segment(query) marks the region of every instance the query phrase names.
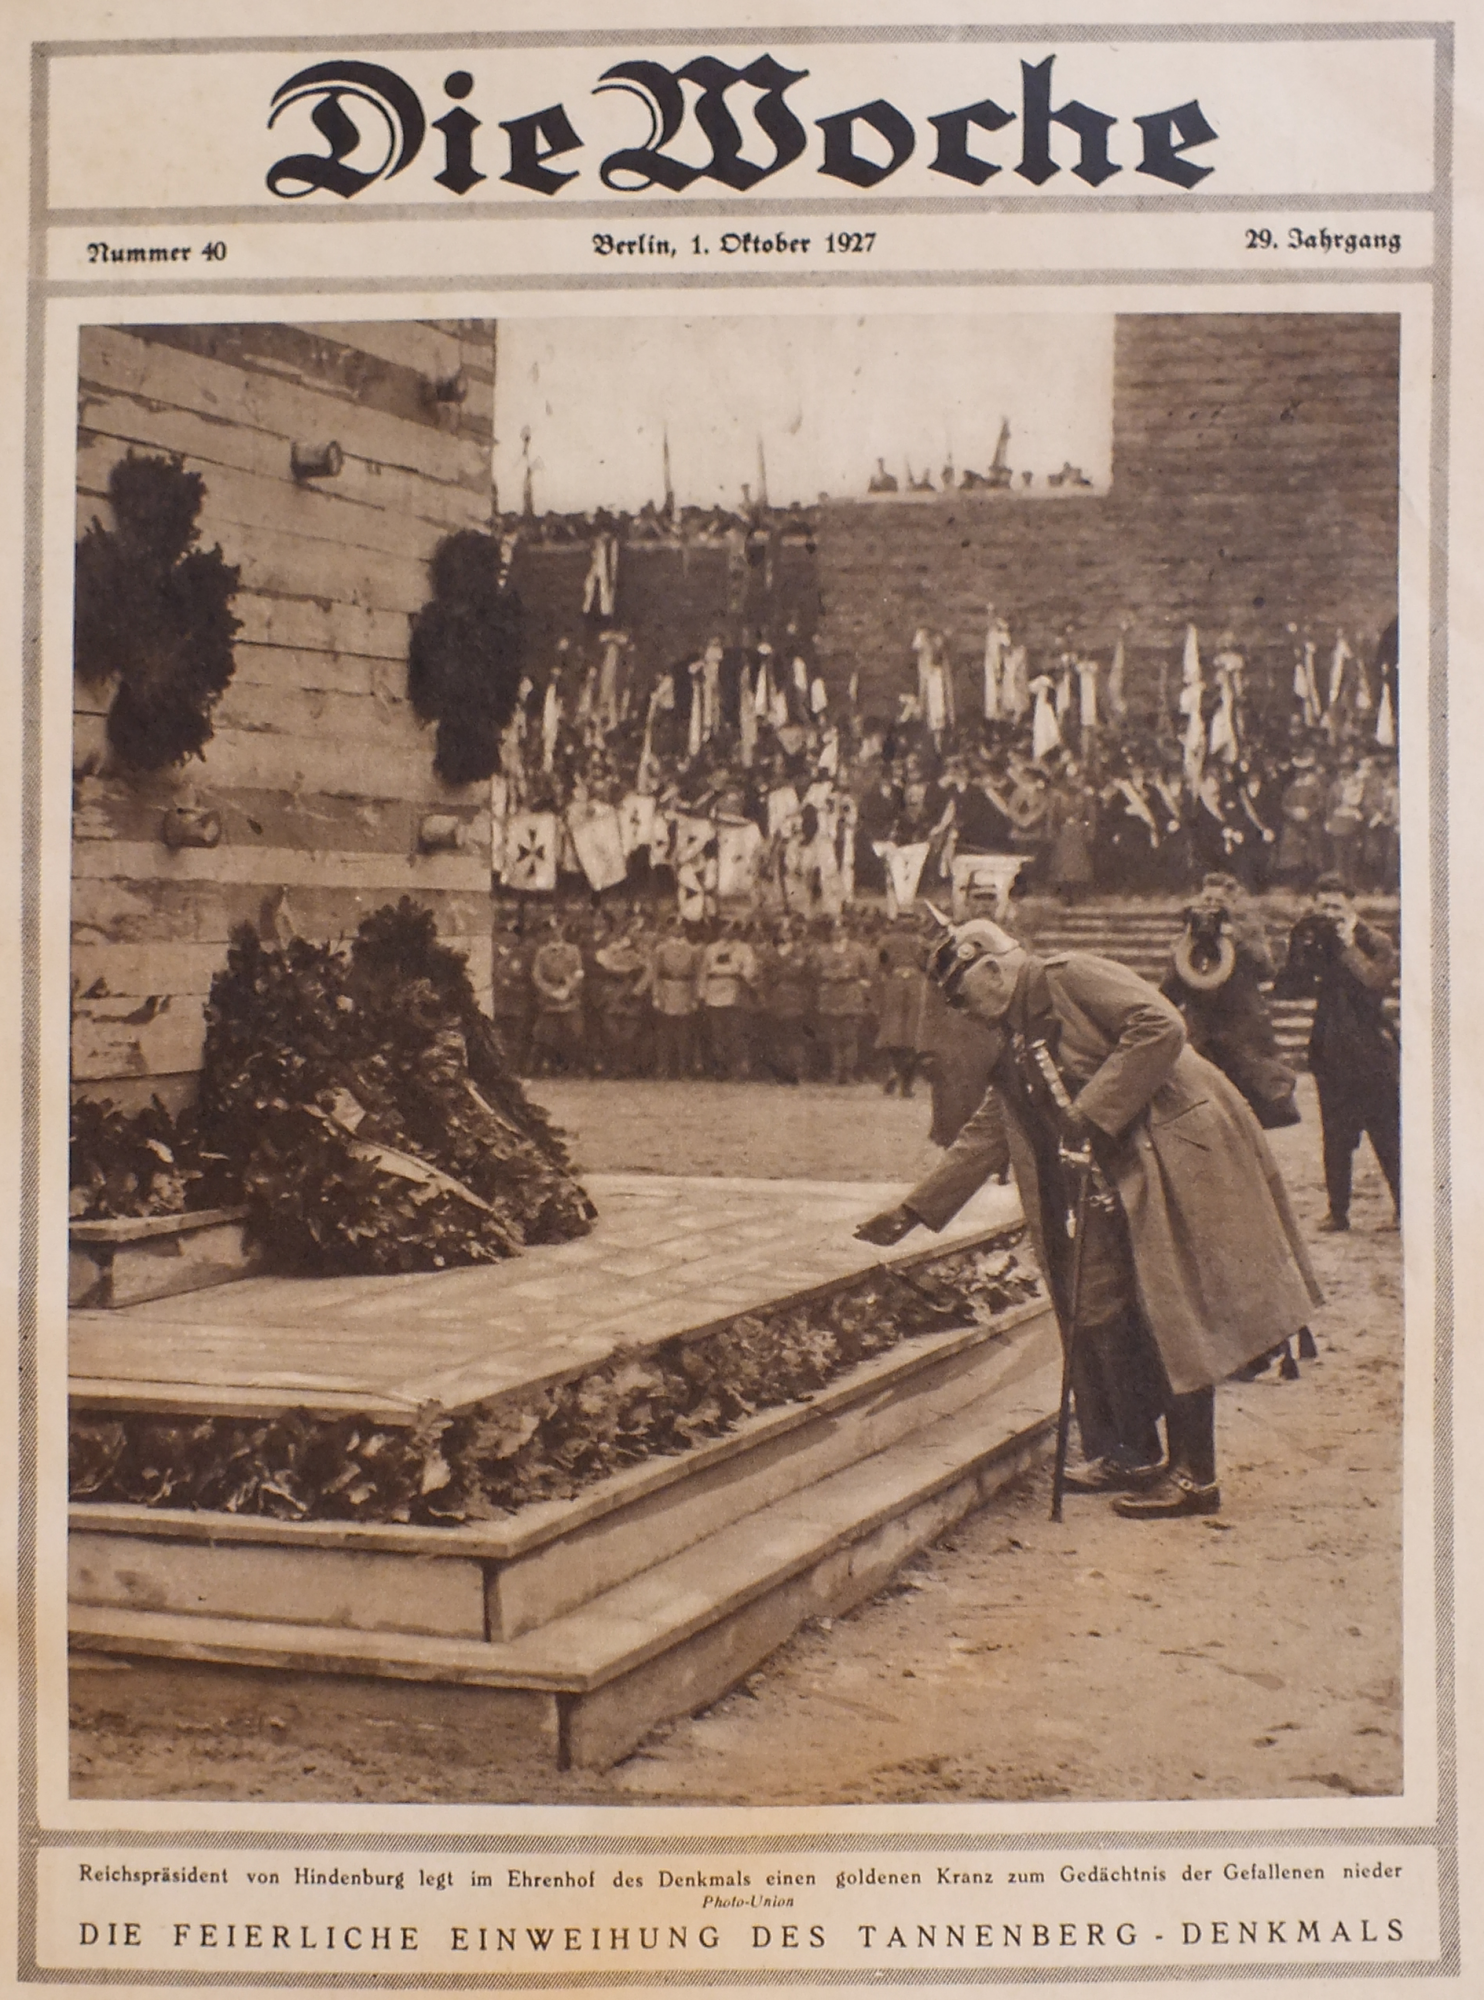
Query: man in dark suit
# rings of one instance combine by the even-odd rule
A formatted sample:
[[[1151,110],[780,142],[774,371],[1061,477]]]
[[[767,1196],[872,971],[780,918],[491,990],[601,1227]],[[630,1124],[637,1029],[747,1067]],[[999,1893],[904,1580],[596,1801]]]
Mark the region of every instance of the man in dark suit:
[[[947,997],[996,1033],[990,1089],[938,1166],[897,1206],[871,1219],[858,1233],[870,1243],[893,1244],[919,1224],[940,1230],[979,1186],[1008,1162],[1013,1167],[1026,1219],[1072,1349],[1079,1424],[1090,1463],[1072,1490],[1122,1492],[1115,1509],[1132,1519],[1212,1514],[1221,1506],[1215,1461],[1214,1388],[1232,1373],[1299,1330],[1320,1297],[1275,1163],[1246,1101],[1222,1073],[1188,1048],[1180,1015],[1152,986],[1112,960],[1075,952],[1036,958],[998,926],[980,918],[949,929],[929,967]],[[1084,1204],[1081,1266],[1073,1319],[1071,1235],[1079,1154],[1090,1150],[1096,1196]],[[1159,1465],[1156,1418],[1164,1415],[1169,1465]]]
[[[1318,1088],[1329,1213],[1320,1228],[1326,1231],[1348,1231],[1354,1153],[1367,1133],[1400,1216],[1400,1055],[1398,1038],[1384,1011],[1384,1000],[1396,980],[1398,952],[1386,934],[1360,921],[1342,876],[1327,873],[1316,881],[1311,909],[1295,924],[1284,969],[1274,987],[1280,998],[1317,998],[1307,1058]]]

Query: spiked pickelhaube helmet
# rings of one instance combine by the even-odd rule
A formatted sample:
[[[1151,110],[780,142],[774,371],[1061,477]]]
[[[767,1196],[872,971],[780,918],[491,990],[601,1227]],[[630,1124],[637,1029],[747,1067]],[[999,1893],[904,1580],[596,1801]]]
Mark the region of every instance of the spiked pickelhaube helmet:
[[[925,906],[940,929],[928,946],[925,964],[926,972],[951,1003],[966,973],[985,957],[1003,957],[1021,948],[1019,942],[997,924],[986,918],[972,918],[956,924],[949,921],[928,901]]]

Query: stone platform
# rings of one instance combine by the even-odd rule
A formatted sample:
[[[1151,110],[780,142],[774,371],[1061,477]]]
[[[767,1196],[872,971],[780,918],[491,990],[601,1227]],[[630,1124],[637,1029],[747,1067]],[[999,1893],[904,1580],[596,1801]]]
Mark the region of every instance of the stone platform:
[[[295,1406],[324,1414],[362,1412],[383,1423],[410,1422],[420,1405],[435,1401],[451,1409],[587,1371],[619,1349],[642,1349],[853,1278],[883,1263],[907,1265],[966,1244],[1019,1218],[1013,1189],[989,1186],[937,1237],[918,1231],[894,1251],[855,1242],[853,1228],[907,1191],[899,1185],[609,1174],[584,1176],[599,1213],[592,1234],[567,1244],[535,1247],[508,1262],[433,1273],[336,1279],[249,1278],[210,1290],[121,1309],[73,1312],[69,1332],[69,1395],[75,1407],[217,1415],[270,1415]]]
[[[990,1496],[1040,1449],[1056,1403],[1060,1349],[1049,1307],[1036,1298],[986,1322],[910,1337],[799,1402],[770,1409],[681,1455],[650,1458],[561,1500],[534,1504],[498,1521],[439,1527],[281,1520],[118,1505],[75,1505],[70,1546],[73,1643],[80,1648],[234,1665],[454,1683],[480,1689],[490,1730],[565,1765],[605,1765],[628,1752],[656,1722],[710,1703],[812,1615],[837,1614],[876,1592],[904,1560]],[[900,1187],[590,1176],[602,1219],[588,1239],[536,1251],[505,1266],[405,1278],[332,1281],[249,1280],[197,1297],[73,1318],[73,1399],[91,1409],[261,1414],[291,1406],[405,1419],[432,1397],[451,1408],[591,1369],[612,1354],[832,1290],[883,1263],[911,1267],[984,1241],[1018,1220],[1013,1192],[991,1187],[945,1231],[884,1253],[854,1241],[854,1225],[904,1192]]]

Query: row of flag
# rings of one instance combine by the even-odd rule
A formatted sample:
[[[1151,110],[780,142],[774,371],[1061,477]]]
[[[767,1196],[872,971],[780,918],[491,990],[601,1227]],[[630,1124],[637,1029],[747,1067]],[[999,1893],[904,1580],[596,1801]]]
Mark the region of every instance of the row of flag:
[[[507,887],[525,893],[549,893],[555,889],[559,872],[581,872],[595,892],[615,887],[626,878],[631,856],[646,848],[652,860],[672,866],[680,884],[707,874],[709,887],[722,899],[746,897],[752,892],[764,843],[762,832],[752,821],[718,821],[686,813],[662,812],[651,795],[632,792],[618,804],[575,800],[564,812],[511,809],[495,824],[495,869]]]

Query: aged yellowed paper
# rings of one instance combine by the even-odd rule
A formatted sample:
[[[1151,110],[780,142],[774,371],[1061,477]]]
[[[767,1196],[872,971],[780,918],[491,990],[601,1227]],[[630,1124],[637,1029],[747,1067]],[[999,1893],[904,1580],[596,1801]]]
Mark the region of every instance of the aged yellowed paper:
[[[864,7],[415,10],[392,4],[241,18],[161,4],[17,9],[9,23],[8,750],[6,1240],[15,1258],[15,1602],[2,1977],[25,1986],[480,1987],[1248,1983],[1392,1991],[1477,1981],[1471,1423],[1475,1373],[1473,609],[1477,24],[1382,9]]]

